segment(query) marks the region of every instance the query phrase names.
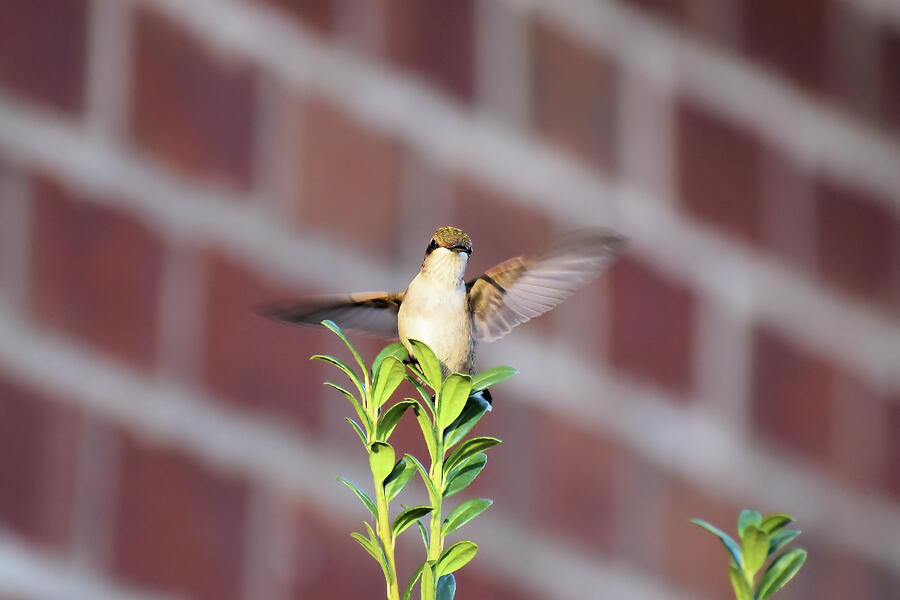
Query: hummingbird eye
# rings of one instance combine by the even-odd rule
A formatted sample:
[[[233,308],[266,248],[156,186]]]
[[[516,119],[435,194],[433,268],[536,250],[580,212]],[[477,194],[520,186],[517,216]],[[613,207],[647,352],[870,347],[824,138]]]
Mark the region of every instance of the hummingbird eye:
[[[429,251],[432,251],[438,248],[438,243],[433,239],[432,238],[431,242],[428,247]]]

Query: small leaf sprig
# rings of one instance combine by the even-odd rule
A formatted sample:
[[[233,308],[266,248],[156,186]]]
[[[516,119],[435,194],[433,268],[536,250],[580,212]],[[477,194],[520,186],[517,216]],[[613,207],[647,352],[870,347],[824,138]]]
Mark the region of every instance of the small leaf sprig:
[[[785,513],[774,513],[763,517],[758,511],[746,509],[740,513],[737,525],[740,545],[730,536],[720,529],[701,519],[692,519],[691,521],[717,536],[730,554],[729,576],[737,600],[766,600],[783,587],[797,574],[807,558],[807,551],[800,548],[787,550],[774,557],[754,588],[756,577],[765,563],[800,534],[799,530],[786,528],[795,518]]]
[[[473,376],[455,373],[443,377],[439,362],[427,344],[411,339],[418,365],[404,365],[409,354],[400,342],[386,346],[374,359],[370,370],[340,327],[330,321],[322,321],[347,346],[360,369],[359,373],[344,361],[334,356],[316,355],[311,358],[332,364],[349,378],[357,394],[331,382],[324,383],[340,392],[351,402],[357,418],[345,417],[366,449],[373,478],[374,499],[357,485],[342,477],[337,478],[354,492],[371,514],[375,524],[364,521],[365,534],[355,532],[350,534],[380,566],[385,576],[387,600],[408,600],[416,583],[421,579],[421,599],[426,600],[453,600],[456,589],[455,572],[475,557],[478,547],[474,542],[463,540],[445,549],[445,538],[486,510],[492,503],[490,499],[478,498],[464,501],[443,518],[443,501],[466,488],[483,469],[487,459],[484,451],[501,442],[495,437],[464,438],[491,406],[479,393],[517,372],[512,367],[498,367]],[[425,543],[426,558],[409,579],[401,597],[395,559],[396,539],[415,522]],[[412,453],[399,458],[388,440],[402,417],[411,407],[427,444],[430,461],[428,470]],[[389,504],[405,488],[418,471],[428,493],[429,505],[405,507],[391,522]],[[388,406],[390,398],[404,380],[410,381],[420,393],[422,400],[406,398]],[[428,528],[421,520],[431,513]]]
[[[496,437],[480,436],[463,441],[465,437],[490,408],[489,402],[482,397],[481,391],[517,373],[513,367],[496,367],[473,376],[453,372],[444,377],[438,360],[431,349],[421,341],[410,339],[418,364],[409,366],[412,375],[406,378],[418,389],[421,399],[413,408],[429,452],[430,464],[428,469],[412,455],[406,455],[415,465],[427,490],[431,506],[430,524],[427,528],[420,522],[419,527],[426,550],[426,560],[413,575],[405,588],[403,600],[408,600],[418,577],[422,579],[420,588],[422,600],[451,600],[455,594],[456,584],[453,573],[473,559],[479,549],[476,543],[467,540],[459,541],[444,550],[446,536],[466,524],[492,505],[492,500],[484,498],[471,499],[461,503],[443,519],[443,501],[465,489],[485,467],[487,461],[486,450],[500,443]]]

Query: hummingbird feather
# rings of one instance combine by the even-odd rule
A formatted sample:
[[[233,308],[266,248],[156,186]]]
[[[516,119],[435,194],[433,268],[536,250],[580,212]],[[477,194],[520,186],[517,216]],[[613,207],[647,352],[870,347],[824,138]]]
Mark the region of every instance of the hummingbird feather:
[[[327,319],[334,321],[342,328],[354,330],[386,338],[394,339],[398,337],[397,315],[403,298],[404,293],[391,293],[379,291],[337,295],[316,296],[276,303],[261,307],[259,312],[266,316],[286,323],[316,325]]]
[[[590,232],[571,235],[559,240],[542,253],[534,255],[514,257],[498,264],[467,284],[469,307],[472,314],[474,333],[477,341],[493,341],[505,335],[514,327],[548,311],[570,296],[580,287],[597,276],[602,268],[608,264],[622,243],[622,237],[606,232]]]

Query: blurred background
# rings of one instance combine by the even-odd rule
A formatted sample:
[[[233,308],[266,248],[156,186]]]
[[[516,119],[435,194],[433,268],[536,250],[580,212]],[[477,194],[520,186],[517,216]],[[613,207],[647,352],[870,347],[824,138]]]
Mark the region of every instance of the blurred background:
[[[511,363],[522,373],[495,389],[494,410],[478,427],[505,440],[469,492],[497,501],[466,533],[482,546],[478,558],[457,575],[461,599],[722,599],[731,597],[723,547],[687,519],[701,516],[732,532],[740,508],[794,513],[811,559],[779,599],[885,599],[900,594],[900,4],[892,0],[447,0],[0,0],[0,597],[7,599],[127,599],[276,600],[382,597],[380,570],[349,536],[367,514],[335,476],[367,482],[364,454],[343,419],[351,407],[320,382],[340,376],[306,357],[345,351],[326,331],[270,324],[250,311],[255,304],[296,294],[404,288],[417,270],[434,227],[450,223],[464,228],[474,240],[471,274],[580,226],[609,226],[630,238],[629,252],[599,279],[556,310],[480,351],[480,368]],[[418,428],[404,424],[394,445],[420,454]],[[406,574],[421,551],[411,532],[400,556]],[[354,337],[371,359],[382,342]]]

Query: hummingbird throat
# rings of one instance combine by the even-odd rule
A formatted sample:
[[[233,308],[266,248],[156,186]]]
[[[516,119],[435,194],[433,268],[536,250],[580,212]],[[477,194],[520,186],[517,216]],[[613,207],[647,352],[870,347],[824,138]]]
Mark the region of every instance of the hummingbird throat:
[[[462,284],[468,259],[468,255],[462,252],[458,253],[440,247],[426,257],[422,266],[421,273],[434,283],[452,289]]]

